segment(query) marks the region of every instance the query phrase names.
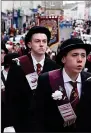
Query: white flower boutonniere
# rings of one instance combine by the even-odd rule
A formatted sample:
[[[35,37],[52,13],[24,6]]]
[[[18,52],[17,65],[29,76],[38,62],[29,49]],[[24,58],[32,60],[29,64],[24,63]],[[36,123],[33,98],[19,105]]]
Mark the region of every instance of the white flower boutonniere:
[[[57,90],[53,93],[52,94],[52,98],[55,100],[61,100],[62,98],[63,93],[61,91]]]

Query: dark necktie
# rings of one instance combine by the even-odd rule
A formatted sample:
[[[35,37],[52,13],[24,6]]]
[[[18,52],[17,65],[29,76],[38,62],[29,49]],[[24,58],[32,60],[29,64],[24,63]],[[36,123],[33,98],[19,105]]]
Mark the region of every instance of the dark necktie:
[[[77,105],[79,101],[79,97],[77,87],[77,82],[73,82],[71,81],[69,82],[73,87],[73,88],[71,92],[70,99],[71,104],[74,110],[75,110],[76,106]]]
[[[37,66],[37,74],[39,75],[41,71],[41,67],[42,67],[40,63],[38,63]]]

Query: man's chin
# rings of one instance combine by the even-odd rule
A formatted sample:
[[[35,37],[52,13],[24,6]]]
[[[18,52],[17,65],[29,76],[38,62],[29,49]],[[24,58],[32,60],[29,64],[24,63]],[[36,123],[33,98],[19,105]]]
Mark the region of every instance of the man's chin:
[[[74,72],[76,73],[80,73],[82,70],[83,69],[78,69]]]
[[[38,56],[41,56],[45,54],[45,53],[40,52],[42,53],[37,53]]]
[[[38,53],[38,54],[42,55],[46,53],[42,51]]]

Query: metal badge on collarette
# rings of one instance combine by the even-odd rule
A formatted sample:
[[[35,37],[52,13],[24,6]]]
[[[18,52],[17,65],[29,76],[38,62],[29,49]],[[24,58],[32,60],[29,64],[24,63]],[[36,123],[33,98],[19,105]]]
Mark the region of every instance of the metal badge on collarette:
[[[60,87],[59,85],[59,89],[62,93],[63,89],[61,86]]]
[[[19,67],[20,65],[20,60],[17,58],[13,58],[15,59],[11,59],[14,60],[17,64]]]

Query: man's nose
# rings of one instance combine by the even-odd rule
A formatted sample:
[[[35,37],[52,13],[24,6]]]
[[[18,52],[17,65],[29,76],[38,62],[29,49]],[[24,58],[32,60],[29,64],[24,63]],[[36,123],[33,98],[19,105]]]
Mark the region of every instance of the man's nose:
[[[43,46],[43,42],[41,40],[40,45],[41,46]]]
[[[82,62],[82,58],[80,54],[78,57],[78,62]]]

